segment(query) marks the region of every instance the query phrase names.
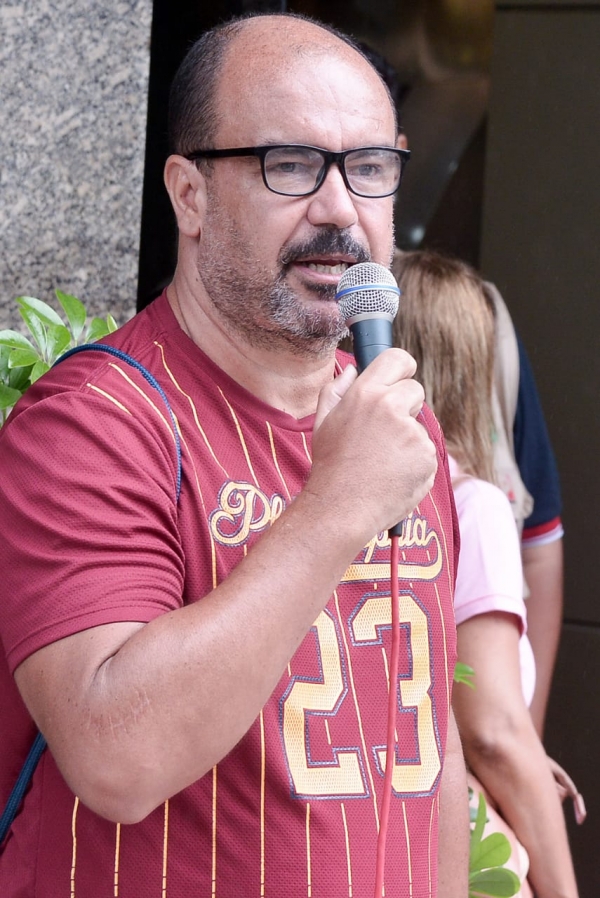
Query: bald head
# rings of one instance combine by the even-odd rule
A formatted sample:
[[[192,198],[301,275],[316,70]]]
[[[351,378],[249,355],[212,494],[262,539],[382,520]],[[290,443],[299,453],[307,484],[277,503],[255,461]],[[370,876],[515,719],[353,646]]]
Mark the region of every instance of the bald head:
[[[169,131],[172,151],[185,156],[197,149],[214,147],[217,132],[252,101],[254,106],[268,105],[278,88],[284,87],[288,92],[299,76],[309,77],[319,61],[336,64],[358,75],[373,94],[371,100],[388,106],[394,121],[394,129],[397,135],[395,111],[388,89],[371,63],[347,36],[304,17],[291,14],[255,16],[233,20],[206,33],[191,49],[181,65],[172,86],[170,101]]]

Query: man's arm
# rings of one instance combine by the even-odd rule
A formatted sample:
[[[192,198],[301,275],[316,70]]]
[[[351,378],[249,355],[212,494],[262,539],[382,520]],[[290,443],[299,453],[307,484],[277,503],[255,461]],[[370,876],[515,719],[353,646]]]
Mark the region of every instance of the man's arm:
[[[390,528],[409,513],[432,486],[436,467],[436,449],[416,417],[423,403],[423,389],[411,379],[415,364],[402,350],[390,350],[378,357],[358,379],[350,367],[322,391],[313,440],[313,466],[305,488],[227,579],[202,600],[163,614],[148,623],[111,623],[89,629],[50,644],[28,657],[15,671],[16,682],[32,716],[43,733],[65,780],[82,801],[102,816],[125,823],[140,820],[163,801],[199,779],[235,746],[257,717],[298,646],[329,599],[351,561],[374,534]]]
[[[458,729],[452,712],[450,718],[446,753],[440,789],[438,872],[440,898],[464,898],[468,894],[469,838],[470,829],[468,803],[468,792],[464,759]]]

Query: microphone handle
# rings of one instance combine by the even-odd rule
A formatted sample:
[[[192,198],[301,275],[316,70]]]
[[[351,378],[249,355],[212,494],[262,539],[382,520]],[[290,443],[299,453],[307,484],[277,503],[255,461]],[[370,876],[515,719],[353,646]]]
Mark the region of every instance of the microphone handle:
[[[353,348],[358,372],[360,373],[383,351],[393,346],[392,320],[378,316],[357,320],[349,326],[353,340]],[[402,521],[388,530],[389,536],[401,536],[404,522]]]
[[[352,334],[353,342],[353,348],[358,372],[360,373],[383,351],[393,346],[392,321],[378,315],[377,317],[366,317],[352,323],[349,328]]]

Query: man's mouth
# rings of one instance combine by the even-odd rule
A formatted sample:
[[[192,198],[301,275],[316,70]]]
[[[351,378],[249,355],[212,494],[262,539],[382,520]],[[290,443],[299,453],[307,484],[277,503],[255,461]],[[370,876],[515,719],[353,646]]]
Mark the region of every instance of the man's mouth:
[[[312,262],[308,261],[303,263],[307,268],[316,272],[321,273],[341,276],[347,269],[349,267],[349,263],[345,262],[328,263],[324,262]]]

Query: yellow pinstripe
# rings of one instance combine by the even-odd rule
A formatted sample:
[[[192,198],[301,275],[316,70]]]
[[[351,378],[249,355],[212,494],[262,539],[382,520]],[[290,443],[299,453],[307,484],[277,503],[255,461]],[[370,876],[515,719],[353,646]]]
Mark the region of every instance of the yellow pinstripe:
[[[77,815],[79,804],[79,798],[75,797],[72,815],[72,857],[70,883],[70,894],[71,898],[75,898],[75,878],[77,854],[77,846],[76,823]]]
[[[352,898],[352,876],[351,859],[349,837],[345,808],[345,805],[342,801],[340,805],[343,820],[345,839],[347,865],[348,887],[348,898]]]
[[[211,454],[213,459],[227,477],[227,472],[215,454],[205,432],[202,427],[199,420],[195,404],[191,396],[183,390],[178,382],[173,375],[166,361],[164,354],[164,349],[162,345],[155,341],[154,344],[160,350],[164,370],[179,393],[187,399],[195,422],[206,446]]]
[[[167,892],[167,870],[168,848],[169,826],[169,800],[167,799],[164,804],[163,842],[163,853],[162,876],[162,889],[161,894],[162,898],[166,898]]]
[[[213,793],[212,816],[212,887],[211,894],[214,898],[216,894],[217,864],[217,790],[218,768],[216,764],[213,768]]]
[[[404,821],[404,825],[407,849],[407,867],[409,882],[409,894],[408,898],[412,898],[413,892],[412,864],[411,857],[410,837],[407,818],[405,800],[402,801],[402,806]]]
[[[175,441],[175,435],[170,420],[168,421],[160,408],[155,404],[147,393],[133,381],[127,372],[120,367],[116,363],[110,362],[109,365],[141,396],[157,415],[166,427],[174,443]],[[176,418],[175,417],[178,433],[180,429]]]
[[[122,411],[131,416],[131,412],[121,403],[108,393],[95,385],[88,382],[87,387],[110,401]]]
[[[307,861],[307,898],[311,898],[312,894],[312,882],[311,859],[311,849],[310,826],[310,813],[311,807],[310,803],[307,803],[306,808],[306,839]]]
[[[121,826],[118,822],[116,825],[115,842],[114,880],[114,898],[118,898],[119,890],[119,872],[120,850],[120,846]]]
[[[268,432],[272,458],[280,479],[289,499],[291,499],[291,495],[286,482],[281,472],[278,461],[274,442],[272,428],[269,422],[265,421]]]
[[[224,401],[228,408],[237,431],[240,442],[240,444],[253,479],[256,486],[259,487],[258,481],[251,462],[248,450],[240,424],[233,408],[225,396],[222,390],[219,387],[219,391]]]
[[[431,850],[434,818],[434,813],[436,808],[439,804],[439,790],[436,797],[431,805],[430,818],[429,835],[428,844],[429,848],[428,859],[428,882],[429,898],[432,896],[432,854]]]

